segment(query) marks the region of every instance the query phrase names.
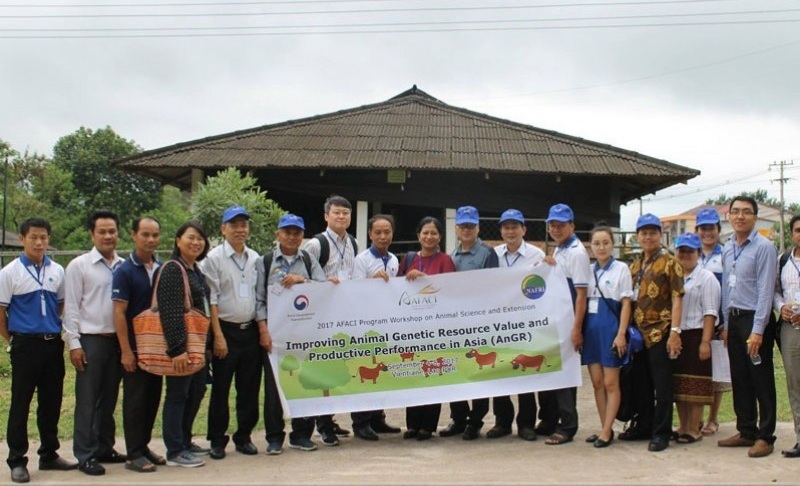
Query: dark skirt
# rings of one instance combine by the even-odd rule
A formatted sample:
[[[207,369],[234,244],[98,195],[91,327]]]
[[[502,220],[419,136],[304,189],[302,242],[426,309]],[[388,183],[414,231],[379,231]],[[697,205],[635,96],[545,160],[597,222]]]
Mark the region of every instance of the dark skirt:
[[[682,351],[674,363],[673,372],[674,400],[678,402],[700,404],[711,404],[713,399],[712,368],[711,358],[702,362],[699,358],[699,349],[702,339],[703,329],[694,329],[681,332]]]

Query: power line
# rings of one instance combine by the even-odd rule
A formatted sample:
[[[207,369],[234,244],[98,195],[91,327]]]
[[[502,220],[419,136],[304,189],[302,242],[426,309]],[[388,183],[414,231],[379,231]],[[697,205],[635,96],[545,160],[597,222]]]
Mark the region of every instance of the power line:
[[[296,11],[264,12],[218,12],[196,13],[140,13],[98,14],[56,14],[0,15],[0,18],[13,19],[56,19],[79,18],[96,18],[189,17],[277,16],[292,15],[322,15],[379,13],[418,12],[458,12],[496,10],[523,10],[549,8],[580,7],[657,5],[664,4],[679,4],[726,1],[730,0],[658,0],[654,1],[583,3],[560,4],[522,5],[466,6],[452,7],[406,7],[379,9],[370,8],[339,10]]]
[[[491,32],[538,31],[561,30],[609,29],[624,28],[656,28],[733,25],[778,24],[799,23],[799,19],[786,19],[739,21],[690,22],[672,23],[622,24],[596,25],[550,26],[492,27],[448,28],[395,29],[387,30],[353,30],[329,31],[264,32],[232,33],[146,34],[98,35],[56,35],[44,36],[0,35],[0,39],[90,39],[157,38],[208,37],[236,37],[281,36],[326,35],[421,33]]]
[[[252,26],[222,26],[200,27],[120,27],[98,28],[4,28],[3,31],[14,32],[115,32],[138,31],[196,31],[211,30],[215,31],[312,28],[348,28],[444,25],[499,24],[519,23],[580,21],[645,19],[660,18],[676,18],[718,16],[725,15],[742,15],[774,13],[800,12],[800,9],[785,9],[779,10],[692,13],[672,14],[654,14],[623,16],[569,17],[530,19],[467,20],[441,21],[389,22],[337,24],[307,24]]]

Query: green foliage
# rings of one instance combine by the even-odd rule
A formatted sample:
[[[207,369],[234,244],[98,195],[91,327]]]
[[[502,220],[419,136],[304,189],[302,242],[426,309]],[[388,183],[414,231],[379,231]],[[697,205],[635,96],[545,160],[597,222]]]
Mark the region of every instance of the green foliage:
[[[754,191],[744,191],[737,195],[729,196],[723,193],[714,198],[707,199],[704,204],[709,205],[728,205],[734,197],[741,196],[751,197],[759,203],[770,207],[777,208],[781,207],[780,201],[774,197],[769,197],[765,189],[758,189]]]
[[[158,220],[161,226],[161,239],[159,248],[165,250],[172,250],[174,243],[174,239],[177,229],[185,222],[191,218],[191,206],[190,197],[176,188],[171,186],[165,186],[162,190],[160,203],[158,208],[148,214]]]
[[[200,185],[193,198],[192,205],[192,212],[193,218],[200,222],[211,237],[220,237],[221,217],[225,209],[233,204],[237,204],[247,209],[250,216],[250,238],[247,245],[262,254],[271,250],[279,217],[285,213],[277,204],[268,198],[266,191],[261,190],[255,178],[250,174],[243,175],[234,168],[229,168],[207,179],[205,183]]]
[[[58,139],[53,150],[53,162],[55,166],[71,175],[80,209],[80,216],[85,219],[91,211],[98,209],[107,209],[115,212],[119,215],[122,226],[127,226],[132,219],[156,208],[159,202],[159,183],[154,180],[121,171],[112,164],[113,160],[136,154],[142,150],[133,142],[119,136],[109,127],[97,130],[91,130],[81,126],[76,132]],[[76,242],[77,236],[67,235],[64,239],[72,244]]]

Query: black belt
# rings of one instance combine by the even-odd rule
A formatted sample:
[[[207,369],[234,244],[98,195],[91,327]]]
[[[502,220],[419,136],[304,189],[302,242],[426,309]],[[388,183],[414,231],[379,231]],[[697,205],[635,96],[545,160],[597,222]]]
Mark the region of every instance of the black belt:
[[[730,308],[729,312],[731,316],[736,316],[734,317],[750,315],[756,314],[754,310],[741,309],[737,308]]]
[[[228,321],[225,321],[220,319],[220,323],[231,327],[237,328],[240,330],[245,330],[250,328],[254,326],[255,325],[255,321],[250,321],[242,323],[236,323]]]
[[[48,341],[60,338],[61,334],[59,333],[12,333],[13,338],[21,338],[38,339]]]
[[[111,339],[116,339],[118,334],[114,333],[83,333],[82,332],[81,337],[87,337],[85,336],[94,337],[101,337]]]

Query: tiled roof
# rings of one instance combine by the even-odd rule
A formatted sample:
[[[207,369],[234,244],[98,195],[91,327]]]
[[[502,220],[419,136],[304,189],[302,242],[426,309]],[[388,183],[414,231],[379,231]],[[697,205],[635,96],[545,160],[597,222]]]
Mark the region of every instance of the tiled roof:
[[[611,146],[490,116],[445,104],[415,87],[387,101],[332,113],[229,133],[148,151],[120,161],[120,168],[165,180],[169,177],[184,178],[187,167],[208,168],[234,166],[246,169],[288,168],[319,169],[409,169],[507,172],[511,173],[614,176],[656,178],[659,188],[696,177],[699,171]]]

